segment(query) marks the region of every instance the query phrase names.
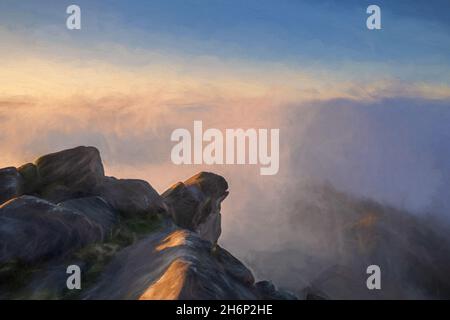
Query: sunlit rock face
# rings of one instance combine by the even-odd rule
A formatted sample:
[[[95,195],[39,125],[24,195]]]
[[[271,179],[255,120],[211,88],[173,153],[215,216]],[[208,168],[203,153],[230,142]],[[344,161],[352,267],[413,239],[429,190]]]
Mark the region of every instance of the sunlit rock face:
[[[240,262],[223,249],[219,247],[214,251],[211,243],[200,238],[195,232],[175,228],[171,231],[166,230],[159,232],[126,249],[118,255],[105,272],[104,276],[97,286],[88,294],[85,298],[104,299],[222,299],[258,299],[258,293],[253,285],[254,279],[250,271]]]
[[[293,295],[277,290],[271,285],[272,291],[264,289],[259,283],[255,284],[255,280],[250,270],[223,248],[214,246],[208,241],[201,239],[197,233],[184,229],[173,227],[173,230],[165,230],[154,234],[121,252],[108,267],[98,284],[87,293],[85,299],[135,299],[146,300],[177,299],[186,300],[211,299],[294,299]]]
[[[221,202],[228,196],[228,184],[224,178],[213,173],[202,172],[185,181],[175,185],[160,196],[147,181],[105,177],[102,161],[98,150],[92,147],[77,147],[41,157],[33,163],[25,164],[17,169],[12,167],[0,170],[0,299],[251,299],[295,299],[293,295],[276,289],[269,281],[256,283],[251,271],[224,249],[217,245],[221,232]],[[69,291],[66,286],[66,267],[72,264],[79,266],[85,280],[80,291]]]

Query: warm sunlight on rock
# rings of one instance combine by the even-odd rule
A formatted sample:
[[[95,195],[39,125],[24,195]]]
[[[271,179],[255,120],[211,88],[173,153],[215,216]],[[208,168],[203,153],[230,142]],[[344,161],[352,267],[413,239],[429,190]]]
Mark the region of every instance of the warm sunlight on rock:
[[[164,239],[162,244],[156,247],[156,251],[160,251],[164,250],[168,248],[184,245],[186,240],[187,232],[188,231],[182,230],[178,230],[172,233]]]
[[[184,285],[184,282],[186,277],[186,273],[189,267],[189,263],[179,260],[175,260],[161,277],[158,281],[152,285],[140,296],[139,300],[172,300],[177,299]]]

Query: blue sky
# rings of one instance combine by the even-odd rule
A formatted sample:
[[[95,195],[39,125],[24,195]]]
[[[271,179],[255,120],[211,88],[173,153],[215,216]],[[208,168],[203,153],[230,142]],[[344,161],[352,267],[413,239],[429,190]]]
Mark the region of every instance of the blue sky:
[[[81,33],[70,33],[78,46],[89,45],[91,41],[109,41],[135,48],[158,48],[162,50],[174,50],[191,54],[207,54],[256,60],[287,61],[294,63],[308,61],[312,63],[331,64],[343,61],[383,62],[409,64],[450,64],[450,2],[437,0],[427,1],[314,1],[286,0],[277,1],[259,0],[237,1],[214,0],[128,1],[111,0],[107,1],[35,1],[24,0],[20,1],[3,0],[0,4],[0,24],[12,28],[38,28],[50,25],[64,25],[65,7],[74,2],[82,7],[83,29]],[[381,6],[383,31],[370,31],[365,28],[366,8],[371,2]]]
[[[154,0],[150,1],[90,0],[51,1],[47,0],[1,0],[0,5],[0,37],[5,37],[0,45],[0,57],[14,56],[15,51],[41,53],[54,59],[90,61],[101,60],[117,65],[130,65],[134,67],[154,62],[153,57],[140,52],[151,52],[163,56],[180,58],[188,62],[198,57],[212,57],[222,62],[239,61],[238,69],[245,65],[260,64],[259,69],[270,74],[271,70],[264,63],[279,64],[289,69],[302,70],[316,74],[328,73],[343,81],[359,82],[374,79],[396,81],[409,85],[450,86],[450,2],[446,0],[414,0],[381,1],[351,0],[344,1],[330,0],[249,0],[245,1],[229,0]],[[82,31],[69,31],[65,27],[67,5],[78,4],[82,11]],[[367,6],[374,3],[381,7],[382,21],[382,30],[370,30],[366,28]]]

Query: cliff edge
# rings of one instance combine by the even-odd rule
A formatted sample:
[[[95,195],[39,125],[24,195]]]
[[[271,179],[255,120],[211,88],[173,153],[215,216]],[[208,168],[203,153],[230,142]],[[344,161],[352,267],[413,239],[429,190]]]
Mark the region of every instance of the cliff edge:
[[[12,167],[0,169],[0,299],[253,299],[296,299],[291,293],[279,290],[269,281],[256,282],[251,271],[235,257],[217,244],[221,231],[221,204],[228,194],[228,184],[224,178],[213,173],[202,172],[183,182],[178,182],[160,196],[147,181],[131,179],[119,179],[105,176],[104,170],[99,151],[93,147],[79,147],[39,157],[34,163],[26,164],[18,168]],[[81,289],[67,289],[68,265],[77,265],[81,271]]]

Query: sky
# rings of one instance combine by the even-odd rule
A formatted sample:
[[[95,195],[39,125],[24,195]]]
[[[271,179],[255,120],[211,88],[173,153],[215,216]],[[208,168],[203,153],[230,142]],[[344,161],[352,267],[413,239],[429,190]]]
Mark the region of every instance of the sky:
[[[180,55],[187,58],[202,56],[210,56],[229,61],[245,61],[287,64],[291,66],[315,70],[322,67],[337,71],[353,79],[356,71],[364,71],[378,77],[385,75],[394,77],[403,81],[425,81],[436,84],[449,83],[450,41],[448,15],[450,4],[446,1],[377,1],[382,10],[382,31],[371,32],[365,26],[367,15],[365,11],[370,1],[248,1],[206,1],[199,0],[177,1],[80,1],[76,2],[82,9],[82,30],[75,32],[63,29],[66,17],[65,8],[74,1],[13,1],[3,0],[0,4],[0,15],[3,34],[17,36],[17,41],[27,40],[24,51],[28,44],[48,55],[62,56],[64,50],[71,51],[75,60],[83,51],[83,57],[111,60],[126,65],[140,64],[145,57],[138,61],[133,57],[107,52],[110,46],[120,47],[124,50],[157,52],[164,55]],[[11,53],[9,44],[3,43],[3,50]]]
[[[418,212],[437,211],[449,217],[450,146],[450,2],[434,0],[422,1],[333,1],[269,0],[228,1],[210,0],[94,1],[0,0],[0,148],[0,167],[24,164],[43,154],[79,145],[93,145],[100,149],[108,174],[123,178],[145,178],[161,193],[171,184],[203,170],[211,170],[224,175],[230,183],[231,193],[224,206],[225,240],[240,250],[230,239],[242,239],[244,228],[246,240],[254,246],[268,246],[256,235],[271,232],[277,210],[277,192],[284,192],[300,183],[331,183],[338,189]],[[272,177],[259,177],[259,167],[237,166],[176,166],[170,162],[170,133],[177,128],[192,128],[193,120],[203,120],[205,127],[224,128],[280,128],[280,173]],[[81,8],[82,30],[66,30],[66,6],[77,3]],[[368,4],[377,4],[381,7],[382,30],[368,30],[366,26]],[[258,226],[252,223],[255,201],[265,217]],[[264,190],[276,190],[267,195],[261,200]],[[275,234],[276,241],[283,242],[282,234]]]
[[[71,33],[71,39],[78,40],[76,46],[83,46],[93,42],[113,41],[130,47],[167,49],[174,48],[187,53],[204,54],[208,52],[217,55],[274,60],[287,59],[294,61],[304,58],[321,61],[329,59],[368,61],[386,61],[410,63],[430,57],[449,63],[448,44],[448,29],[449,25],[447,12],[450,7],[449,1],[377,1],[382,10],[384,31],[380,32],[369,32],[365,27],[366,8],[372,1],[259,1],[251,0],[244,3],[233,1],[174,0],[170,1],[77,1],[15,1],[3,0],[0,5],[2,24],[11,28],[40,29],[55,27],[65,21],[65,7],[73,3],[78,4],[83,10],[83,32]],[[189,41],[202,43],[201,47],[189,45]]]

